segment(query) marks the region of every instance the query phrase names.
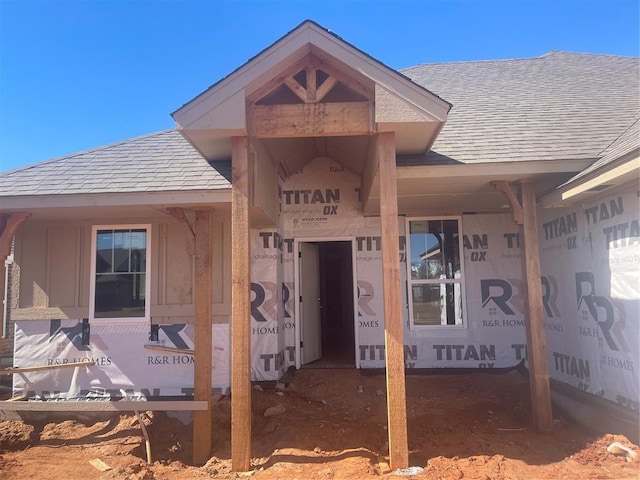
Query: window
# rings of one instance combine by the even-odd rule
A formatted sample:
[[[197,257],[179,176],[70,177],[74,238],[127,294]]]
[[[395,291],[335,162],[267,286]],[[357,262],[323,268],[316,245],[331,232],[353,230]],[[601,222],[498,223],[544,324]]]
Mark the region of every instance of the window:
[[[462,296],[463,274],[460,253],[462,251],[459,218],[441,218],[437,219],[408,219],[409,245],[409,258],[408,267],[410,315],[414,326],[459,326],[463,325]]]
[[[93,247],[91,297],[91,319],[149,319],[149,267],[148,260],[149,226],[105,227],[100,226],[93,229]]]

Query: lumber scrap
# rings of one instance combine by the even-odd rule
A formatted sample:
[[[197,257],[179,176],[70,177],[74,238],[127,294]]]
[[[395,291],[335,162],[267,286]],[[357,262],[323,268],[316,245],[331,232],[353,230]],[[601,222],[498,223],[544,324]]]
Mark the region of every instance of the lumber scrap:
[[[11,367],[4,369],[0,370],[0,376],[6,375],[10,375],[18,373],[23,373],[43,371],[66,368],[77,367],[87,367],[95,365],[95,361],[89,360],[91,361],[75,362],[71,362],[62,364],[48,365],[35,366],[23,367]]]
[[[144,348],[148,349],[153,350],[163,351],[173,353],[177,353],[189,355],[193,355],[195,354],[194,350],[190,349],[186,349],[164,346],[165,345],[144,344]]]
[[[101,460],[97,458],[93,459],[88,462],[94,467],[102,472],[105,472],[111,470],[111,467]]]
[[[137,410],[146,411],[198,411],[207,410],[209,404],[204,401],[161,401],[113,401],[91,400],[66,400],[62,401],[26,401],[12,402],[6,401],[0,402],[0,411],[22,411],[45,412],[129,412]]]
[[[4,401],[9,402],[13,402],[25,400],[27,397],[26,395],[22,394],[23,395],[18,395]]]
[[[152,458],[150,441],[146,426],[145,426],[139,410],[134,410],[138,423],[139,424],[145,440],[145,447],[147,459],[147,463],[150,464],[152,463]],[[120,389],[121,392],[124,398],[128,400],[129,398],[127,393],[125,389]]]

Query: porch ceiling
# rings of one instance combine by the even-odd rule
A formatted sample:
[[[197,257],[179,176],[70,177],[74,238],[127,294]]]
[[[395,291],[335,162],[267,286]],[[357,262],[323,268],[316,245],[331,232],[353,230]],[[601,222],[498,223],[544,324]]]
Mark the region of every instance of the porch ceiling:
[[[516,182],[527,179],[536,179],[536,196],[541,196],[567,180],[587,165],[590,161],[568,161],[564,162],[532,162],[525,165],[508,165],[502,164],[490,165],[449,165],[410,167],[398,167],[397,172],[398,198],[398,214],[415,215],[427,215],[460,214],[464,212],[509,212],[510,208],[504,195],[493,187],[492,182],[499,181]],[[377,175],[373,182],[370,195],[364,209],[366,215],[378,215],[380,202],[379,179]]]
[[[330,158],[351,171],[361,176],[363,173],[368,154],[370,138],[366,136],[337,137],[313,137],[282,139],[262,139],[263,144],[274,161],[282,166],[287,176],[292,174],[301,169],[315,158],[322,157]]]

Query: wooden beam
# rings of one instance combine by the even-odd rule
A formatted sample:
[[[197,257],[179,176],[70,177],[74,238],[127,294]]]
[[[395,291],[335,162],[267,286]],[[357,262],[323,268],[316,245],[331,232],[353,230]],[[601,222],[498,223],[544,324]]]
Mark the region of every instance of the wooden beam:
[[[526,320],[527,350],[533,418],[534,425],[539,432],[544,433],[553,432],[553,422],[548,367],[545,329],[543,311],[537,220],[535,189],[533,183],[525,181],[520,183],[523,218],[523,223],[521,228],[523,244],[523,276],[526,285],[527,311]]]
[[[193,433],[194,437],[193,446],[193,457],[194,463],[200,465],[205,463],[210,458],[212,442],[212,415],[211,408],[212,370],[212,304],[213,300],[210,231],[210,214],[208,210],[197,210],[195,221],[195,275],[194,302],[195,306],[194,377],[194,400],[207,402],[207,410],[194,412]]]
[[[184,354],[189,355],[193,355],[195,354],[194,350],[170,347],[164,345],[144,344],[144,348],[152,350],[164,351],[172,353]]]
[[[288,77],[290,78],[285,79],[284,84],[301,100],[306,103],[310,103],[307,92],[293,77]]]
[[[408,468],[408,448],[403,331],[399,252],[399,242],[397,194],[395,137],[393,132],[385,132],[378,135],[378,151],[380,174],[380,213],[382,237],[383,285],[385,337],[385,349],[389,446],[390,464],[392,469]]]
[[[187,243],[187,251],[190,256],[193,257],[195,250],[195,234],[194,229],[186,215],[183,208],[170,207],[166,209],[168,213],[179,221],[182,226],[184,231],[186,235]]]
[[[329,93],[338,82],[338,81],[335,77],[329,76],[318,88],[316,92],[316,96],[317,102],[321,102],[324,97]]]
[[[494,181],[491,182],[495,189],[503,193],[507,198],[511,206],[513,217],[514,222],[518,225],[523,225],[523,214],[522,207],[515,194],[511,188],[510,184],[506,181]]]
[[[253,111],[255,133],[256,137],[275,138],[313,136],[322,135],[368,135],[370,131],[370,114],[368,102],[346,102],[342,103],[287,104],[269,105],[256,105]]]
[[[64,364],[52,365],[31,366],[27,367],[16,367],[0,370],[0,376],[32,372],[46,371],[49,370],[59,369],[75,367],[87,367],[95,365],[95,362],[92,360],[84,362],[72,362]]]
[[[2,224],[0,224],[0,259],[3,263],[11,252],[11,246],[14,235],[16,234],[20,226],[31,214],[27,212],[17,212],[11,214],[7,217],[3,215],[4,218]]]
[[[232,137],[232,144],[232,251],[232,283],[231,354],[231,451],[233,471],[248,471],[250,467],[251,453],[251,332],[250,288],[249,193],[249,143],[247,137]]]
[[[260,87],[248,93],[246,97],[248,103],[256,103],[284,83],[286,79],[296,74],[306,67],[311,63],[312,59],[311,55],[308,55],[299,60],[270,80],[261,84]]]
[[[31,214],[27,212],[16,212],[8,215],[4,214],[0,214],[0,358],[2,354],[2,342],[4,319],[4,302],[9,300],[4,298],[5,288],[5,262],[11,251],[12,241],[20,226]]]
[[[309,65],[306,69],[306,89],[308,101],[309,103],[313,103],[317,101],[316,99],[317,81],[317,70]]]
[[[373,100],[375,96],[374,89],[353,78],[337,68],[323,60],[316,57],[314,60],[316,67],[332,77],[334,77],[341,83],[351,90],[370,100]]]
[[[29,411],[50,412],[95,411],[119,411],[117,412],[141,410],[142,411],[205,411],[209,409],[209,404],[205,401],[100,401],[96,400],[88,401],[81,401],[68,401],[8,401],[0,402],[0,411]]]

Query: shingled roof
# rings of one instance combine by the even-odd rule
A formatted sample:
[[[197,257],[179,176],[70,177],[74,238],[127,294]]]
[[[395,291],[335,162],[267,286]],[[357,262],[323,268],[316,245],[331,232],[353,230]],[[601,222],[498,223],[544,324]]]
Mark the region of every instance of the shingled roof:
[[[217,162],[212,166],[174,129],[155,133],[51,160],[0,174],[0,196],[145,192],[230,189],[230,162]]]
[[[540,57],[529,59],[426,64],[406,69],[403,73],[453,104],[448,120],[432,150],[438,154],[465,163],[547,160],[598,159],[605,148],[631,125],[640,112],[640,58],[561,52],[552,52]]]
[[[623,154],[638,137],[640,110],[640,58],[560,52],[551,53],[531,59],[426,64],[406,69],[402,73],[453,104],[448,120],[428,157],[439,163],[472,163],[553,160],[594,160],[590,170],[600,167]],[[230,187],[230,162],[218,162],[211,165],[175,130],[168,130],[59,158],[0,174],[0,196],[20,196],[56,194],[149,192],[226,189]]]

